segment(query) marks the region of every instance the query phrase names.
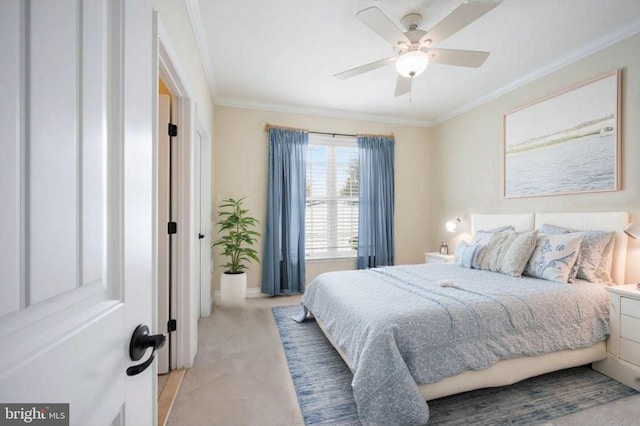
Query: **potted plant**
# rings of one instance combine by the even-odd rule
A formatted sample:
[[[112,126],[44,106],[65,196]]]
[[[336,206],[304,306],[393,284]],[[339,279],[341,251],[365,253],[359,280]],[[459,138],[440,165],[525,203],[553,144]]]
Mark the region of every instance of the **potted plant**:
[[[253,261],[260,262],[257,253],[252,247],[257,241],[256,237],[261,235],[254,229],[259,222],[254,218],[247,215],[248,210],[243,208],[243,198],[239,199],[227,198],[220,204],[218,212],[220,219],[218,223],[219,231],[223,235],[211,245],[222,247],[221,254],[229,260],[223,265],[224,271],[221,275],[221,303],[228,305],[238,305],[243,304],[246,296],[247,280],[245,270],[248,262]]]

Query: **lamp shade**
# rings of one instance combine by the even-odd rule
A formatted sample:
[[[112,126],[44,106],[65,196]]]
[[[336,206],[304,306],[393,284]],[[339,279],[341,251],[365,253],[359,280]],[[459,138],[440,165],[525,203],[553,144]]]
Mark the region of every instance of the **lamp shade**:
[[[624,229],[625,234],[635,239],[640,239],[640,226],[638,223],[630,222]]]
[[[455,232],[458,226],[461,222],[461,219],[457,217],[456,216],[455,220],[450,220],[445,223],[445,225],[446,229],[450,232]]]
[[[417,50],[413,50],[403,54],[396,60],[396,68],[399,74],[405,77],[414,77],[420,75],[427,67],[429,60],[428,55],[424,52]]]

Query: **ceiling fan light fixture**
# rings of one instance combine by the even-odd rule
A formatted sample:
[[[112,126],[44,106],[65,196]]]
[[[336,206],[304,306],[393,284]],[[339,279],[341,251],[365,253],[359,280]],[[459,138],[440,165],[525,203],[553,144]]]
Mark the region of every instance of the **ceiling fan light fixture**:
[[[413,50],[403,54],[396,60],[396,68],[398,73],[404,77],[415,77],[424,72],[427,67],[429,60],[427,53],[417,50]]]

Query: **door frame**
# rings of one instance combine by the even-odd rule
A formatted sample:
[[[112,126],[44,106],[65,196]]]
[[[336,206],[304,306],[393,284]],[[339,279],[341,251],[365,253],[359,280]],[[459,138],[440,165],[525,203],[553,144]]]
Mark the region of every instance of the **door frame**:
[[[170,219],[169,207],[171,206],[171,138],[167,131],[167,125],[170,121],[171,109],[171,95],[158,93],[153,95],[157,98],[157,112],[154,116],[154,139],[156,143],[154,150],[154,156],[156,163],[154,170],[154,183],[156,227],[155,252],[157,259],[154,268],[156,275],[156,290],[154,318],[157,318],[157,324],[162,324],[161,331],[166,333],[169,316],[169,291],[168,284],[173,281],[171,275],[173,271],[165,265],[161,268],[161,263],[165,263],[168,259],[175,264],[175,260],[171,254],[171,246],[167,232],[167,223]],[[157,362],[158,374],[164,374],[169,372],[169,353],[175,345],[168,336],[165,345],[157,351]],[[167,96],[169,100],[168,111],[163,109],[162,96]],[[154,79],[158,79],[158,70],[156,66]],[[164,131],[159,128],[163,125]]]
[[[194,142],[197,136],[196,105],[190,95],[191,91],[185,78],[170,38],[160,17],[158,17],[158,74],[174,97],[175,112],[173,121],[178,127],[177,146],[178,164],[177,169],[178,188],[177,201],[178,209],[176,221],[177,225],[176,241],[177,249],[177,284],[173,292],[174,317],[177,321],[176,340],[176,352],[170,368],[190,368],[193,364],[197,350],[197,324],[201,311],[195,302],[201,286],[196,282],[195,263],[192,259],[196,253],[193,249],[199,242],[194,222],[194,180],[192,163],[194,159]]]
[[[210,245],[213,237],[211,190],[212,186],[211,178],[212,152],[211,139],[202,121],[196,116],[197,124],[195,139],[195,143],[200,143],[200,149],[199,151],[201,158],[208,162],[207,170],[203,170],[202,163],[200,159],[200,176],[195,177],[201,179],[199,188],[201,198],[200,203],[200,223],[205,217],[209,221],[210,227],[205,230],[209,235],[205,235],[204,241]],[[209,249],[209,254],[203,263],[201,255],[201,262],[196,264],[196,269],[199,269],[199,275],[200,279],[199,286],[200,291],[199,300],[199,317],[209,317],[213,309],[213,303],[211,281],[211,276],[213,273],[211,252]],[[209,183],[208,187],[209,191],[203,193],[201,184],[203,180],[208,180]],[[196,228],[200,228],[200,224],[195,224]],[[203,229],[196,229],[197,233]]]

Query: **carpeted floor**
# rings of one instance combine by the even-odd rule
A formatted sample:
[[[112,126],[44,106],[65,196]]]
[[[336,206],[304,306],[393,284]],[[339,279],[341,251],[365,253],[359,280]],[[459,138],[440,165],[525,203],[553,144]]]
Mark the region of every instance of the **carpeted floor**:
[[[278,330],[272,311],[272,307],[286,305],[300,305],[300,295],[283,297],[249,299],[243,308],[227,308],[216,306],[212,316],[200,319],[198,326],[198,352],[194,365],[187,370],[168,422],[167,426],[302,426],[304,422]],[[546,426],[636,426],[640,417],[640,395],[618,400],[546,422]]]
[[[511,386],[478,390],[435,400],[429,402],[431,417],[429,423],[434,425],[503,424],[539,424],[638,394],[637,392],[587,367],[577,367],[529,379]],[[300,307],[273,307],[273,313],[281,338],[305,423],[309,425],[335,424],[346,425],[358,425],[357,411],[350,384],[352,379],[351,372],[313,320],[300,324],[289,319]]]

